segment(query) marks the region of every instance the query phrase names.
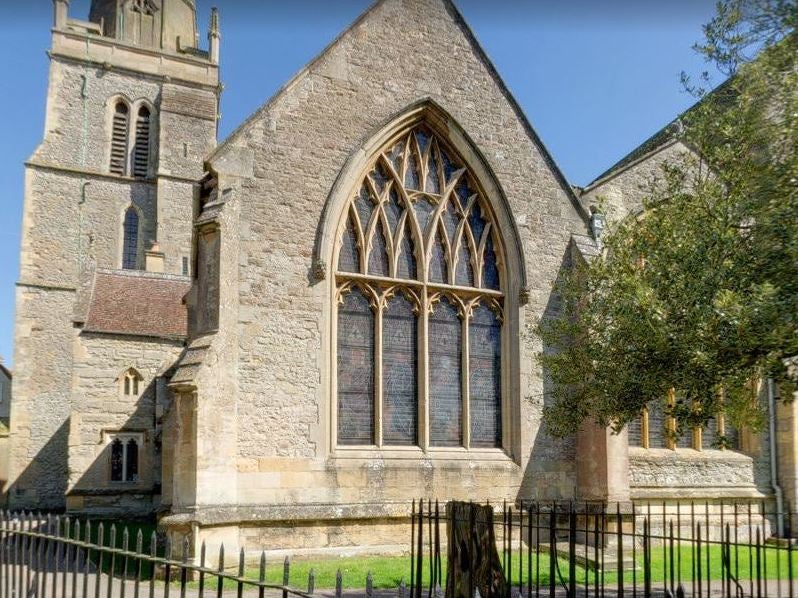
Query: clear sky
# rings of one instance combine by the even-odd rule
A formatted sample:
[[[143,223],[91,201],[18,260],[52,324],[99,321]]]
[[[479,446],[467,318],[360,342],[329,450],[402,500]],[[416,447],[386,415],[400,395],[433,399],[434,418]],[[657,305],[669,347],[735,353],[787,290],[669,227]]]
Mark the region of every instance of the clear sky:
[[[714,0],[456,0],[459,8],[569,182],[583,186],[692,104],[691,97],[680,89],[680,71],[698,74],[708,67],[690,47],[702,37],[701,25],[713,15]],[[220,140],[228,134],[371,4],[364,0],[197,0],[200,25],[204,32],[212,3],[220,6],[222,37],[221,73],[224,84]],[[0,137],[0,176],[6,181],[0,194],[0,355],[13,367],[13,328],[15,284],[18,277],[20,232],[23,195],[23,165],[42,138],[48,67],[47,51],[52,20],[51,0],[17,0],[15,10],[6,12],[1,35],[0,107],[4,125]],[[86,19],[90,0],[71,0],[70,17]]]

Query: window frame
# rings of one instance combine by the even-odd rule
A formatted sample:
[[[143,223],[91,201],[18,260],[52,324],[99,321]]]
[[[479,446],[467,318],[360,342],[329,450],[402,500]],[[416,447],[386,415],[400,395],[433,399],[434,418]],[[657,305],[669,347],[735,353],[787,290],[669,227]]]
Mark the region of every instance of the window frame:
[[[140,431],[112,431],[104,430],[103,435],[104,445],[107,452],[106,468],[107,472],[106,478],[108,483],[114,486],[135,486],[143,483],[143,467],[142,469],[145,433]],[[133,439],[137,446],[137,477],[133,480],[127,480],[127,460],[128,442]],[[113,444],[117,440],[121,441],[122,448],[122,480],[113,480],[112,463],[112,458]]]
[[[342,457],[416,458],[420,456],[458,457],[505,460],[514,453],[514,434],[509,420],[517,410],[517,386],[511,383],[517,376],[517,360],[511,357],[510,328],[506,315],[518,309],[518,298],[512,294],[513,285],[507,278],[510,274],[506,259],[505,242],[492,198],[469,162],[444,133],[432,122],[417,120],[390,135],[364,163],[357,176],[351,179],[352,184],[334,232],[331,263],[330,370],[329,450],[332,455]],[[442,147],[467,169],[470,182],[481,199],[480,206],[492,231],[493,248],[500,273],[500,290],[480,287],[464,287],[449,282],[456,282],[455,260],[447,250],[449,283],[431,282],[428,275],[430,254],[420,247],[418,227],[412,230],[417,273],[415,279],[385,277],[368,274],[368,256],[360,258],[360,272],[344,272],[337,270],[342,244],[342,234],[350,220],[350,200],[385,152],[420,125],[431,130]],[[338,444],[338,310],[343,294],[356,285],[373,298],[375,321],[374,341],[375,361],[375,399],[374,445]],[[418,308],[417,327],[417,381],[418,385],[417,442],[414,446],[383,443],[383,412],[384,400],[382,382],[382,315],[387,307],[386,300],[397,292],[411,293]],[[461,395],[463,403],[461,428],[462,442],[460,446],[432,445],[430,428],[429,359],[428,331],[430,311],[443,295],[458,306],[462,328],[461,341],[462,352]],[[481,300],[498,312],[501,323],[500,349],[501,353],[501,439],[496,447],[472,446],[470,412],[470,356],[467,348],[470,336],[470,312]],[[398,259],[389,246],[388,253],[394,270]],[[435,235],[442,224],[440,219],[435,225]]]
[[[116,177],[138,181],[148,181],[153,178],[155,158],[154,148],[156,131],[158,123],[158,113],[152,103],[148,99],[143,98],[132,101],[124,95],[114,95],[108,99],[107,108],[106,126],[109,132],[107,136],[107,148],[105,166],[109,175]],[[127,108],[126,123],[126,135],[124,143],[123,173],[116,172],[111,169],[112,156],[114,143],[114,122],[117,106],[121,104]],[[149,113],[148,122],[146,155],[146,173],[143,177],[135,174],[137,140],[139,115],[142,109],[146,109]]]

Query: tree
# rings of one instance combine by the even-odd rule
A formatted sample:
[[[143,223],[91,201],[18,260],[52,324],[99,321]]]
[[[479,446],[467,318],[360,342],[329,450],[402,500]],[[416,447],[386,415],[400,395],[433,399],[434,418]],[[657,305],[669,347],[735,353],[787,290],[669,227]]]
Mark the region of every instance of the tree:
[[[790,399],[798,378],[794,357],[798,356],[798,54],[798,3],[794,0],[722,0],[713,19],[705,28],[706,42],[695,47],[730,77],[711,93],[683,79],[699,100],[670,131],[695,152],[663,167],[661,182],[650,189],[641,215],[628,217],[607,233],[602,257],[573,267],[556,287],[561,317],[542,321],[537,329],[545,347],[539,358],[554,390],[545,417],[554,434],[567,435],[588,416],[619,429],[636,417],[650,401],[663,399],[672,387],[678,399],[672,412],[681,426],[702,425],[723,408],[735,424],[761,424],[758,402],[752,399],[751,380],[770,376],[781,386],[781,399]]]

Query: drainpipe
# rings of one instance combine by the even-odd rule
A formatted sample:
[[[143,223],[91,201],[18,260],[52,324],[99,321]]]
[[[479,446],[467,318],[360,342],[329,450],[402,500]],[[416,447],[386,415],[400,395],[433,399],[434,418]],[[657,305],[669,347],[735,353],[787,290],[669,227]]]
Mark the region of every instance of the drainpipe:
[[[777,516],[777,534],[780,538],[784,537],[783,491],[778,482],[776,432],[775,393],[775,386],[772,378],[768,378],[767,384],[769,427],[770,460],[771,480],[771,484],[776,498]]]

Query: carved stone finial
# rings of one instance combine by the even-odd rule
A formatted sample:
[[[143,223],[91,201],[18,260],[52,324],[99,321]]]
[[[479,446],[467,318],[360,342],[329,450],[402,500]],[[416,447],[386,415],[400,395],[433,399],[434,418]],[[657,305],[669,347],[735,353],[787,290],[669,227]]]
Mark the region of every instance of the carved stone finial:
[[[327,273],[327,265],[325,261],[321,259],[317,259],[313,266],[313,275],[314,279],[318,282],[325,280]]]

